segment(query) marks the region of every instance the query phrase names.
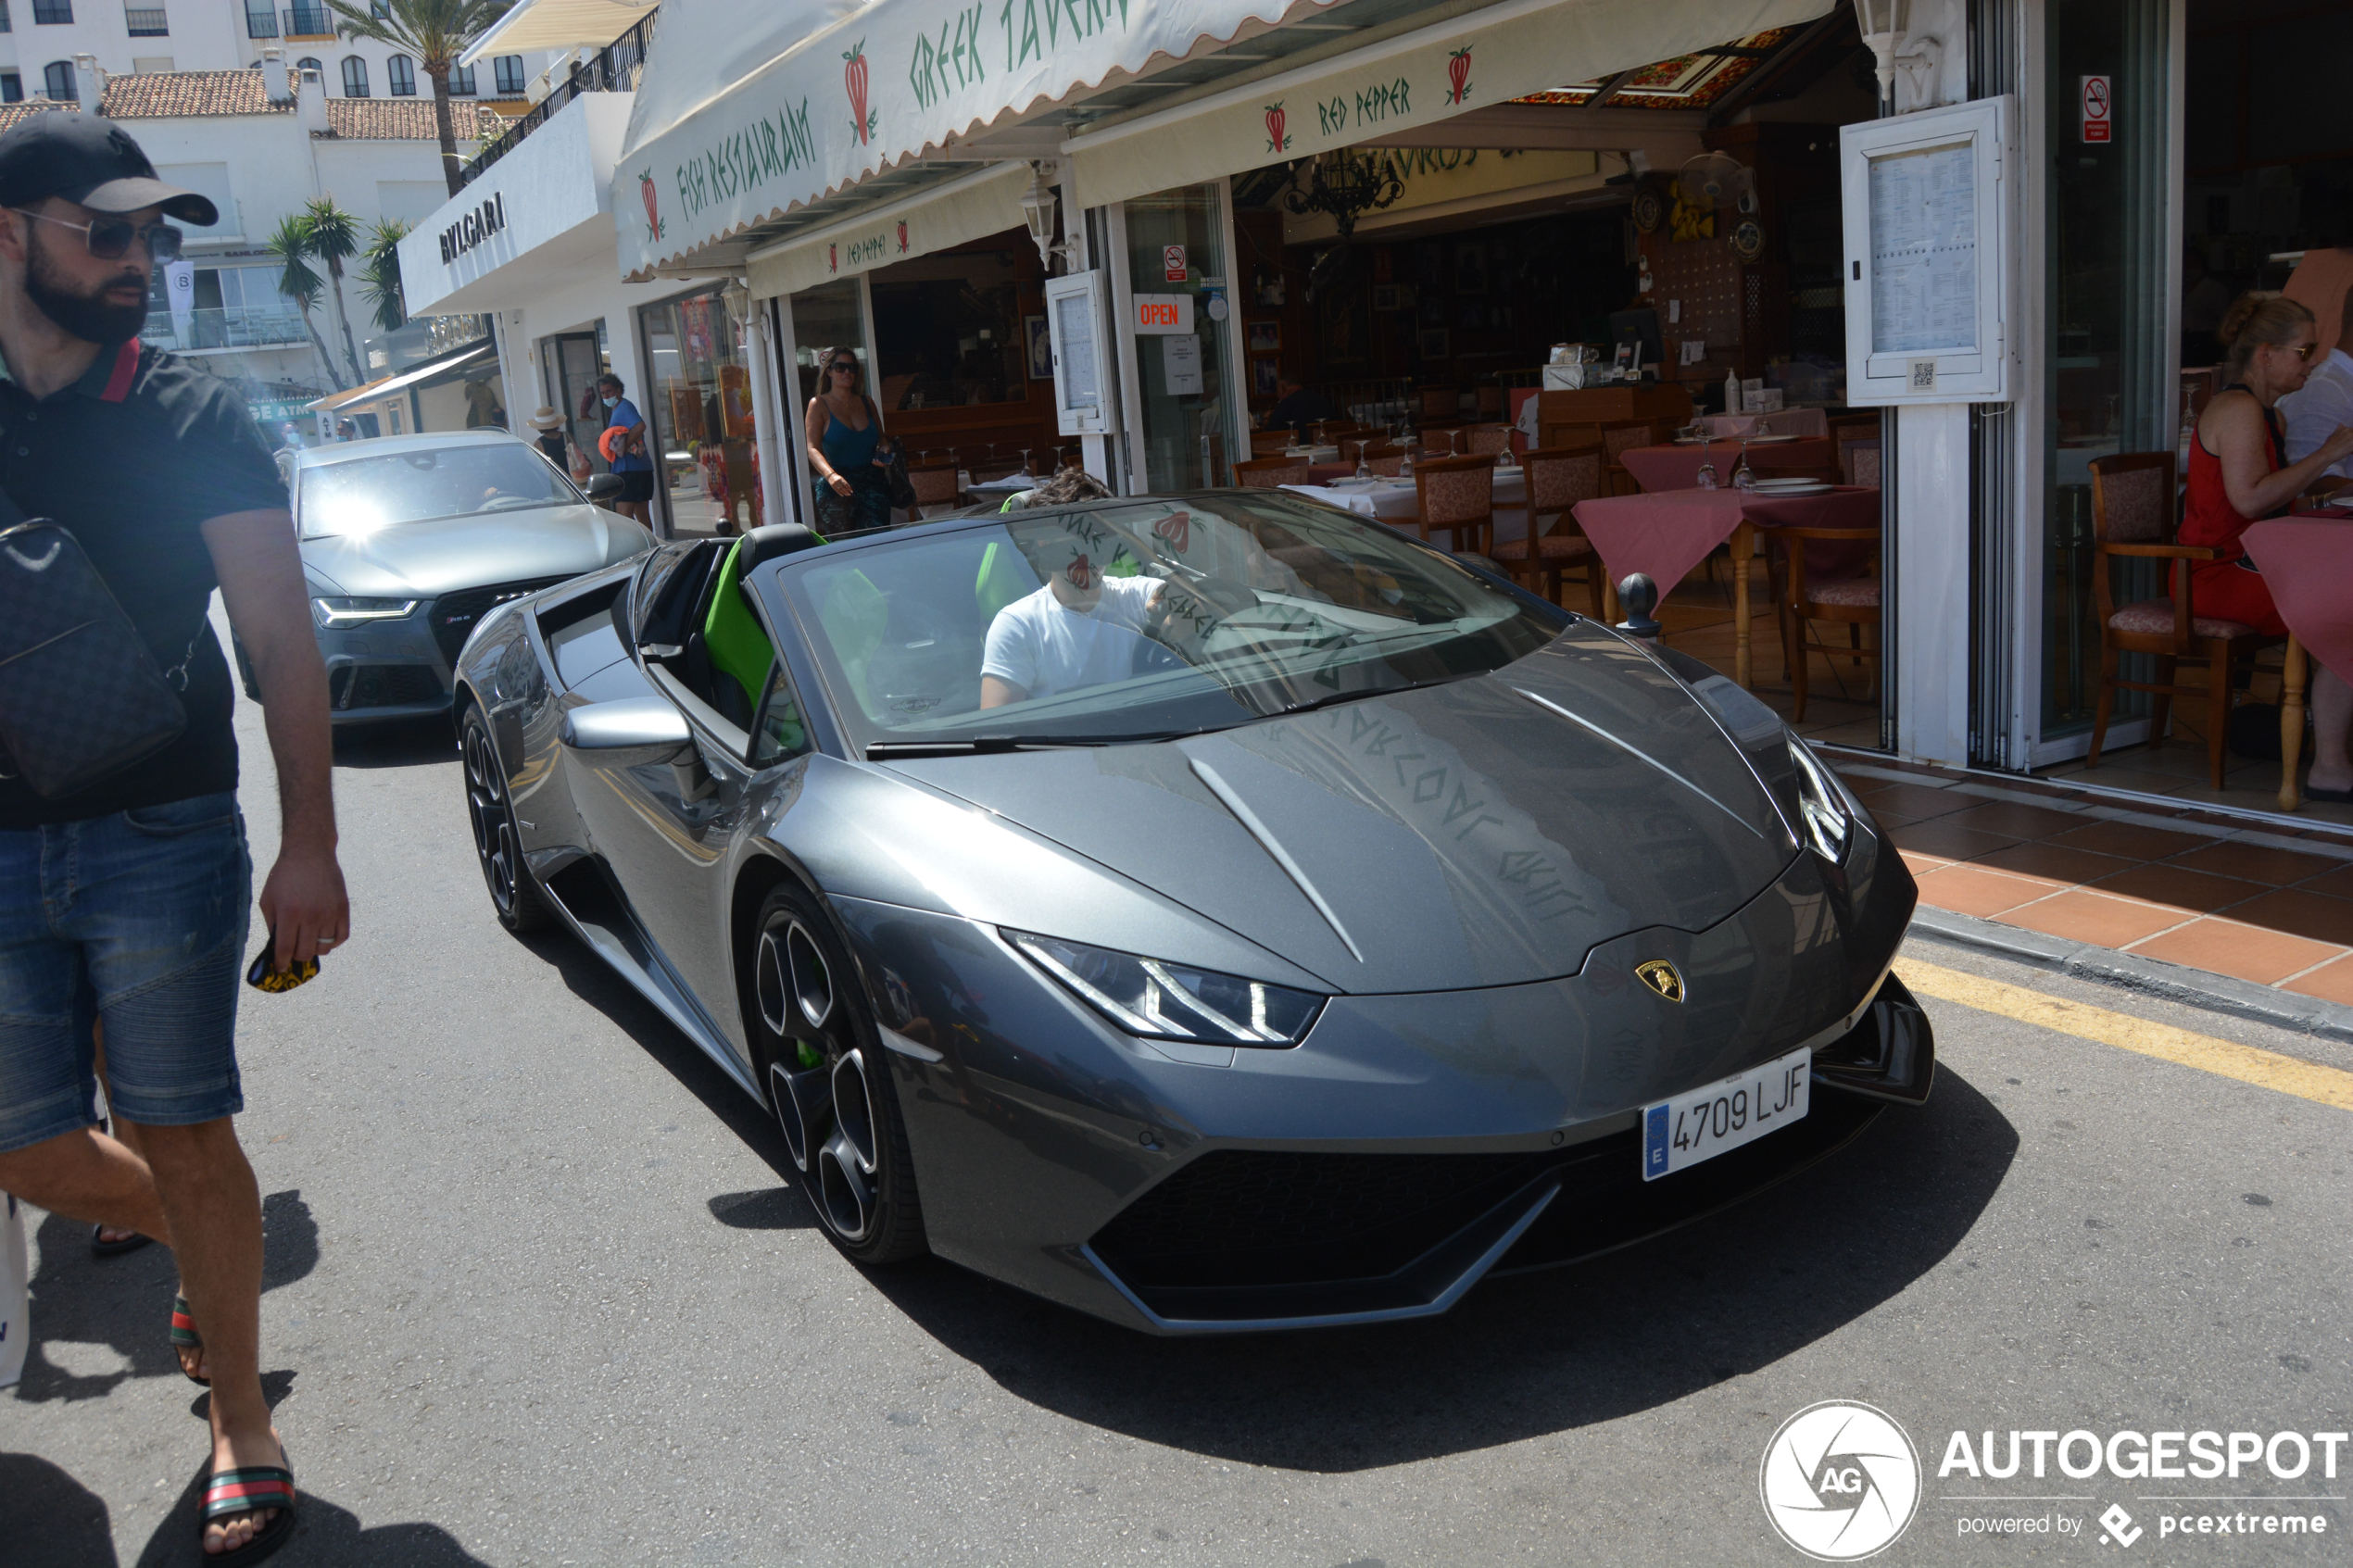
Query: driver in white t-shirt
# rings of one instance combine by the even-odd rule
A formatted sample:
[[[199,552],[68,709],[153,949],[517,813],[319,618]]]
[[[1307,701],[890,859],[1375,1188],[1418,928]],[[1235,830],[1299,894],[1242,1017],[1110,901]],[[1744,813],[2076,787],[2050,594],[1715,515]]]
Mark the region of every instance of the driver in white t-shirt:
[[[1047,585],[999,610],[986,638],[981,686],[981,708],[987,709],[1129,678],[1148,616],[1158,601],[1163,583],[1147,576],[1107,577],[1081,554],[1048,580]]]

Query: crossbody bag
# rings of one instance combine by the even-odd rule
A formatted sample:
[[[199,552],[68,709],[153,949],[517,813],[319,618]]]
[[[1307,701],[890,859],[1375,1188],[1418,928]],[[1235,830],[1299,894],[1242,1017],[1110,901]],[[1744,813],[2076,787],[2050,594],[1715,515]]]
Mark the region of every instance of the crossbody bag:
[[[202,625],[178,666],[167,674],[69,529],[50,520],[30,520],[0,494],[0,776],[19,776],[44,800],[68,797],[146,758],[171,743],[186,729],[187,716],[181,699]]]

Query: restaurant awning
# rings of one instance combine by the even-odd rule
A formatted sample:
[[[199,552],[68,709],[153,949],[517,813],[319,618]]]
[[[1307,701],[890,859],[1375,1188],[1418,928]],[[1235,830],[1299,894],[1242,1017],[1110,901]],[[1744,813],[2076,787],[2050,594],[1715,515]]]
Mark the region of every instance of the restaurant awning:
[[[1020,201],[1033,176],[1026,162],[987,166],[915,195],[887,203],[751,254],[747,269],[749,285],[755,296],[786,295],[815,285],[1025,225]]]
[[[308,406],[314,411],[335,412],[346,407],[369,404],[441,378],[457,375],[495,354],[496,343],[485,341],[403,372],[324,398]]]
[[[1385,137],[1545,90],[1566,74],[1598,75],[1673,58],[1733,38],[1809,19],[1831,10],[1833,0],[1514,0],[1467,16],[1459,15],[1348,53],[1070,138],[1063,152],[1075,162],[1078,200],[1088,207]]]
[[[653,9],[658,0],[520,0],[462,53],[459,63],[465,68],[495,56],[588,45],[600,48],[621,37]]]
[[[749,12],[735,0],[667,0],[635,103],[614,189],[623,276],[639,280],[927,155],[1053,157],[1063,153],[1062,122],[1022,126],[1018,152],[1006,140],[1016,120],[1062,105],[1139,116],[1075,138],[1080,200],[1092,206],[1341,146],[1591,76],[1632,68],[1830,11],[1835,0],[1507,0],[1448,6],[1448,20],[1399,31],[1428,10],[1427,0],[887,0],[793,5]],[[1249,83],[1216,92],[1216,83],[1252,73]],[[1265,74],[1290,57],[1314,62]]]

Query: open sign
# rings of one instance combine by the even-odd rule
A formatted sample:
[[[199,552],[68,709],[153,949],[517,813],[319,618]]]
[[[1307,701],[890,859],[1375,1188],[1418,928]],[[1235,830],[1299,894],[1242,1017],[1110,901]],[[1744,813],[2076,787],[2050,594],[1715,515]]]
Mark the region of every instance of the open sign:
[[[1158,295],[1139,294],[1134,295],[1131,320],[1133,331],[1139,335],[1190,334],[1193,331],[1193,295],[1189,294]]]

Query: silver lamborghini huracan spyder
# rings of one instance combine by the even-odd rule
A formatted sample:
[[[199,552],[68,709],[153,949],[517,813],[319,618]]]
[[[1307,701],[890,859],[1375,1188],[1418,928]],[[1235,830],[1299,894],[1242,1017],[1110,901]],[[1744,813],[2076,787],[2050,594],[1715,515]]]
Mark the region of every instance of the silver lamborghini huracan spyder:
[[[1152,1333],[1201,1333],[1358,1323],[1441,1313],[1484,1275],[1579,1260],[1709,1212],[1832,1152],[1887,1107],[1924,1101],[1935,1069],[1928,1022],[1889,967],[1917,897],[1913,880],[1856,800],[1769,709],[1700,663],[1559,609],[1383,527],[1273,491],[1136,497],[950,521],[824,543],[792,524],[662,546],[485,613],[457,662],[467,804],[493,902],[510,930],[560,921],[595,949],[779,1120],[806,1200],[846,1255],[877,1264],[928,1250],[1044,1297]]]

